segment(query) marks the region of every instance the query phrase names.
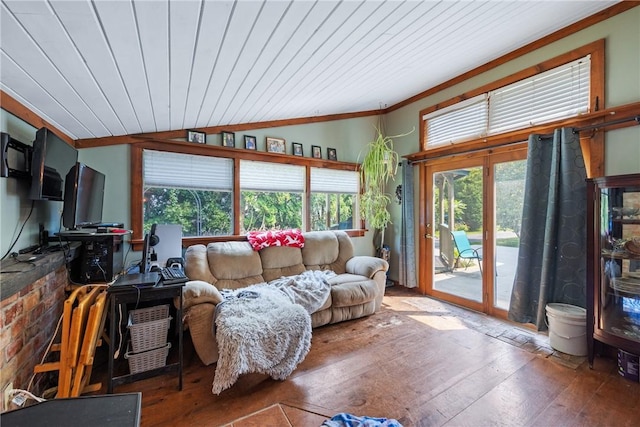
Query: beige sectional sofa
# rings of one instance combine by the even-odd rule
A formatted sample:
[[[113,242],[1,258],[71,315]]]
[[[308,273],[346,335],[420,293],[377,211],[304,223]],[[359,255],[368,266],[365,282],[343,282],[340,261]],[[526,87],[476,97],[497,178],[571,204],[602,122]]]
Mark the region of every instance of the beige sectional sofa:
[[[217,361],[218,351],[213,329],[215,307],[222,299],[219,289],[236,289],[289,276],[295,276],[307,270],[331,270],[337,274],[329,280],[331,292],[324,304],[310,316],[314,327],[370,315],[379,310],[384,295],[388,263],[383,259],[367,256],[354,256],[354,247],[349,237],[344,231],[319,231],[304,233],[305,243],[303,249],[292,247],[269,247],[256,252],[247,241],[214,242],[207,245],[195,245],[188,248],[185,255],[185,271],[190,280],[186,285],[183,294],[183,307],[185,311],[185,325],[189,328],[195,350],[204,364],[208,365]]]

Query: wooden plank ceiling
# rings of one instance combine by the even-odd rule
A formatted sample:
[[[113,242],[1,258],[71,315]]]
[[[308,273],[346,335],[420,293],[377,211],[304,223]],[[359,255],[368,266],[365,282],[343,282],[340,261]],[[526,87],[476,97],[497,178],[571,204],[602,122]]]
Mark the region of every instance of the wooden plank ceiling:
[[[377,110],[395,104],[613,5],[613,1],[321,1],[74,0],[2,0],[0,12],[0,88],[74,139],[102,137]]]

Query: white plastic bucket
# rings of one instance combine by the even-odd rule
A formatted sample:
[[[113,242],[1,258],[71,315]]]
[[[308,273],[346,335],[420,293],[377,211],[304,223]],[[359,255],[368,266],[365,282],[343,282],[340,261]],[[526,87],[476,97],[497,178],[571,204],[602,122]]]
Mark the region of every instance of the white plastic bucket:
[[[554,349],[567,354],[578,356],[583,356],[587,355],[586,323],[586,309],[568,304],[556,303],[551,303],[546,305],[546,311],[548,322],[550,345]]]

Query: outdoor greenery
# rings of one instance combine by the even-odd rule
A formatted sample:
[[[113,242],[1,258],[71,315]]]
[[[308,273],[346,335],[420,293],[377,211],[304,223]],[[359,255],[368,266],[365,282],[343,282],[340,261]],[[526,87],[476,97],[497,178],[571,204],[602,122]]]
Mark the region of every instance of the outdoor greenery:
[[[231,192],[150,187],[145,190],[144,213],[144,228],[147,232],[154,223],[163,224],[167,223],[182,224],[184,237],[202,236],[217,236],[234,234],[232,229],[233,225],[232,196]],[[240,218],[241,229],[239,235],[251,231],[295,228],[303,229],[303,194],[291,192],[272,192],[242,191],[240,203],[241,209]],[[352,194],[313,193],[311,197],[311,230],[344,229],[353,228],[353,219],[356,197]]]
[[[240,234],[246,234],[247,231],[260,231],[278,229],[302,229],[302,193],[284,192],[269,192],[241,191],[241,227]]]
[[[520,236],[520,227],[524,197],[524,181],[526,169],[526,160],[501,163],[495,166],[495,193],[497,197],[496,208],[496,225],[498,230],[515,232],[516,236]],[[467,176],[458,176],[454,181],[454,226],[455,230],[476,231],[482,230],[483,194],[482,167],[466,168]],[[440,222],[449,223],[446,217],[448,210],[448,200],[445,195],[443,202],[444,206],[445,218],[436,220]],[[435,201],[435,211],[437,215],[440,211],[439,199],[436,188]],[[446,196],[448,190],[445,186],[444,192]]]
[[[164,224],[182,224],[184,236],[208,236],[227,235],[231,234],[232,222],[232,196],[230,192],[226,192],[183,189],[155,188],[146,188],[144,195],[144,228],[147,232],[153,223]]]

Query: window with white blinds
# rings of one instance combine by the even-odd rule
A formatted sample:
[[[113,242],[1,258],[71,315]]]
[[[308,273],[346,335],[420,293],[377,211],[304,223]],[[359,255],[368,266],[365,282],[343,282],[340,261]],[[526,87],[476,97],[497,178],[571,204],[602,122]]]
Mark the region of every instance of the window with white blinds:
[[[578,115],[589,111],[589,102],[591,62],[590,55],[528,78],[423,116],[425,128],[426,146],[430,147],[457,142],[524,128]]]
[[[296,192],[304,192],[305,188],[305,166],[300,166],[256,161],[240,160],[240,186],[242,190],[263,191]]]
[[[527,127],[581,114],[588,111],[590,83],[590,57],[586,57],[499,89],[489,93],[489,115],[488,134],[494,134]]]
[[[149,150],[143,150],[143,171],[144,187],[152,187],[186,189],[213,190],[220,190],[233,191],[233,160],[231,159]]]
[[[427,141],[429,146],[436,146],[473,138],[478,138],[484,135],[486,131],[487,117],[487,94],[481,95],[455,104],[443,109],[424,116],[422,120],[426,120]]]
[[[306,217],[311,218],[312,229],[352,229],[358,216],[359,173],[352,171],[240,159],[239,164],[228,158],[142,149],[142,168],[143,190],[142,211],[143,229],[148,230],[153,223],[174,223],[182,225],[184,237],[242,234],[254,230],[304,228]],[[306,182],[310,182],[310,198],[305,197]],[[239,202],[239,209],[234,211],[234,205]],[[239,222],[239,229],[233,229]],[[234,187],[239,181],[239,188]]]
[[[359,191],[359,173],[355,171],[336,170],[323,168],[319,168],[311,167],[310,184],[310,192],[327,193],[346,193],[357,194]]]

